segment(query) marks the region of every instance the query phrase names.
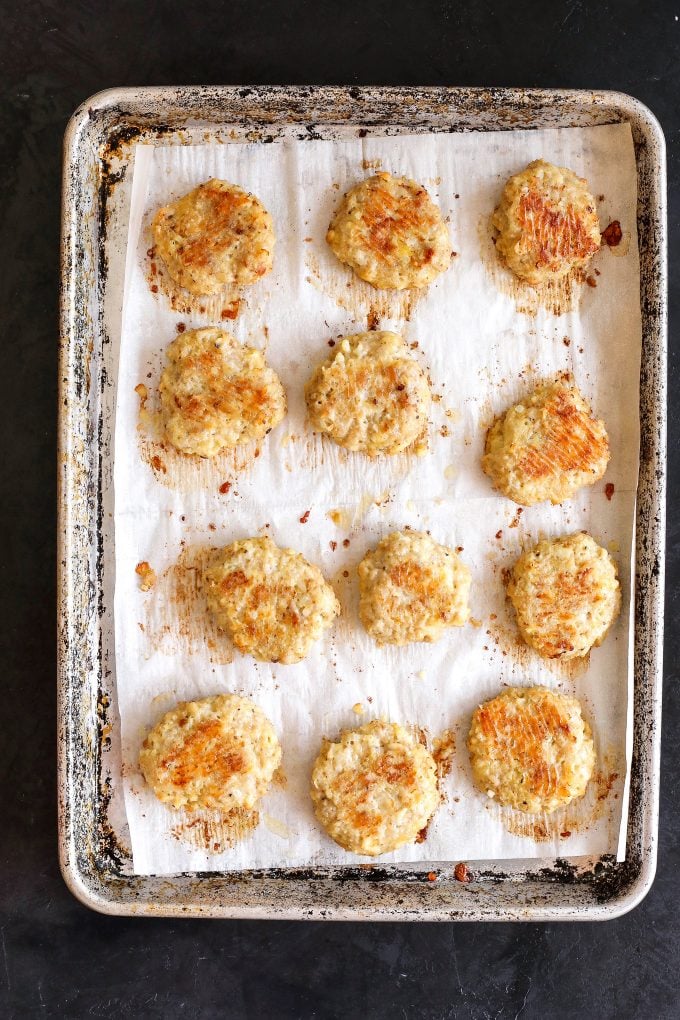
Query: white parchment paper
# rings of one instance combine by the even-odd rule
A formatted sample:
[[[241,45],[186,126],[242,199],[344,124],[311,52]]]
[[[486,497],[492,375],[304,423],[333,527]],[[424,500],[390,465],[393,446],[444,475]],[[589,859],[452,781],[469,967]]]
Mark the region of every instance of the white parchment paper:
[[[592,128],[251,144],[136,147],[130,218],[115,438],[116,589],[115,596],[116,660],[126,804],[136,874],[360,861],[331,842],[316,823],[308,793],[309,773],[322,738],[380,715],[424,728],[432,738],[449,728],[457,739],[452,770],[442,783],[445,799],[422,842],[381,858],[385,862],[625,854],[632,672],[631,569],[639,439],[638,386],[641,340],[634,150],[627,124]],[[179,322],[188,329],[216,323],[216,302],[177,311],[162,290],[150,288],[148,222],[155,209],[212,176],[235,182],[258,195],[273,215],[277,236],[274,272],[248,291],[237,318],[225,324],[242,342],[265,348],[288,393],[289,417],[255,450],[189,468],[162,450],[154,468],[134,386],[144,382],[152,393]],[[274,786],[263,802],[259,827],[230,848],[207,822],[219,852],[207,851],[191,820],[162,806],[145,786],[136,766],[143,735],[177,701],[236,691],[253,698],[273,721],[282,743],[286,786]],[[579,696],[594,732],[599,768],[584,800],[548,818],[531,819],[493,804],[473,788],[464,743],[473,707],[510,684],[539,683]],[[300,665],[265,665],[234,652],[201,618],[197,578],[202,548],[263,533],[304,553],[332,581],[343,606],[342,618]],[[429,372],[435,396],[428,454],[369,461],[312,436],[305,424],[303,385],[314,366],[329,354],[329,339],[366,329],[367,322],[402,331]],[[585,175],[597,200],[601,225],[618,218],[625,236],[619,250],[597,253],[577,309],[558,316],[513,294],[510,276],[494,267],[487,222],[506,178],[539,156]],[[493,492],[479,465],[485,430],[493,417],[527,392],[540,378],[569,368],[609,430],[612,458],[605,480],[561,506],[539,506],[523,511]],[[581,668],[547,664],[518,641],[501,574],[536,539],[586,528],[620,560],[623,613],[601,648]],[[453,266],[420,297],[379,294],[353,278],[324,245],[325,229],[342,192],[377,167],[424,182],[450,222]],[[459,548],[473,575],[471,624],[430,645],[379,649],[363,631],[357,617],[356,563],[384,533],[406,525],[428,530],[437,541]],[[141,592],[135,567],[141,560],[150,563],[160,579],[152,592]]]

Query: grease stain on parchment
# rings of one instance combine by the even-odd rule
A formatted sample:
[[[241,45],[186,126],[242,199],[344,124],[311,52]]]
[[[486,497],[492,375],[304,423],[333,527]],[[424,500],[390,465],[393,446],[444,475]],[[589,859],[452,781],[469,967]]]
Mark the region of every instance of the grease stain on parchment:
[[[573,834],[583,832],[610,812],[609,799],[615,786],[624,773],[614,752],[608,752],[603,755],[601,763],[595,770],[583,797],[550,814],[530,815],[515,809],[502,807],[498,809],[502,824],[511,834],[530,839],[538,843],[551,842],[569,838]],[[618,798],[618,792],[613,795]]]
[[[203,576],[214,550],[214,546],[195,544],[184,546],[177,559],[160,575],[151,596],[145,603],[146,616],[144,628],[150,648],[165,655],[207,653],[213,664],[227,664],[234,660],[234,650],[230,640],[218,627],[208,608],[203,589]]]
[[[194,295],[175,282],[169,274],[161,257],[157,254],[151,230],[151,223],[156,210],[147,213],[143,230],[145,252],[143,264],[143,274],[153,295],[158,298],[167,300],[171,309],[179,314],[204,319],[207,324],[228,326],[242,311],[245,304],[245,298],[241,289],[233,287],[226,287],[214,295]]]
[[[439,736],[433,739],[432,744],[431,752],[437,768],[438,781],[440,782],[449,775],[453,766],[456,749],[456,740],[454,731],[448,729],[443,731]],[[444,799],[444,795],[442,791],[442,799]]]
[[[582,657],[567,659],[551,659],[540,656],[538,652],[525,642],[518,629],[514,608],[507,594],[507,586],[510,579],[510,570],[521,554],[514,541],[510,550],[505,545],[492,549],[489,557],[505,596],[502,605],[496,605],[497,612],[491,614],[484,626],[488,645],[493,645],[493,651],[509,661],[514,683],[521,687],[524,675],[531,675],[538,663],[559,682],[572,682],[586,674],[590,664],[590,653]],[[519,528],[523,508],[517,506],[514,517],[507,527]],[[503,541],[504,529],[500,529],[496,536],[499,542]]]
[[[535,318],[541,308],[554,315],[559,316],[578,309],[583,289],[587,282],[588,274],[584,268],[575,268],[563,278],[532,286],[516,277],[501,261],[495,247],[494,238],[497,233],[491,222],[491,216],[483,215],[478,222],[478,233],[481,260],[490,279],[497,290],[513,300],[517,312]]]
[[[231,848],[249,835],[259,825],[259,812],[255,810],[248,811],[240,807],[226,813],[206,811],[195,812],[187,816],[170,830],[171,835],[177,840],[186,844],[195,849],[217,854]]]
[[[138,446],[140,457],[153,471],[156,481],[167,488],[184,493],[199,491],[218,492],[223,495],[234,494],[233,486],[240,476],[250,471],[261,454],[263,445],[270,440],[270,436],[222,452],[212,458],[202,458],[180,452],[166,440],[158,389],[139,384],[135,390],[140,397],[137,431]],[[145,392],[143,396],[140,392],[141,386]]]
[[[338,262],[336,270],[332,273],[323,268],[319,259],[313,251],[305,251],[305,262],[308,272],[305,278],[314,288],[334,301],[338,306],[351,313],[358,324],[365,320],[365,330],[379,329],[382,319],[393,319],[407,322],[411,320],[415,307],[427,292],[427,288],[415,288],[398,291],[379,290],[361,279],[350,269]],[[361,328],[357,324],[357,332]]]
[[[448,798],[443,782],[453,767],[456,749],[456,738],[453,730],[445,730],[437,737],[430,739],[426,729],[416,729],[415,735],[421,743],[428,748],[434,760],[437,771],[437,784],[440,803],[445,803]],[[436,816],[436,810],[426,824],[418,833],[415,840],[416,844],[422,844],[427,840],[429,826]]]
[[[556,679],[571,682],[585,675],[589,667],[590,655],[571,659],[550,659],[542,657],[524,641],[515,624],[498,619],[489,620],[486,632],[487,636],[502,656],[507,656],[512,662],[513,672],[522,674],[531,670],[539,663]],[[510,604],[507,614],[514,613]],[[522,685],[519,679],[517,685]]]

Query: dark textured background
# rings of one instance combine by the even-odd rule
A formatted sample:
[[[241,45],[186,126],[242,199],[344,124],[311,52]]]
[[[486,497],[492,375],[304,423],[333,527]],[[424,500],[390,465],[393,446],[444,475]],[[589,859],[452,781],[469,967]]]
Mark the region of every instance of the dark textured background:
[[[679,456],[673,439],[670,451],[668,593],[660,849],[656,884],[642,905],[622,919],[603,925],[405,925],[127,920],[94,915],[71,898],[60,877],[56,858],[54,592],[56,353],[61,140],[68,116],[85,97],[109,85],[285,83],[532,85],[607,88],[627,91],[648,104],[663,124],[669,148],[672,328],[680,299],[678,263],[680,204],[680,2],[521,3],[318,0],[89,2],[1,0],[0,5],[0,299],[5,357],[0,375],[0,405],[3,467],[0,477],[2,699],[0,857],[1,921],[0,1012],[2,1016],[420,1018],[668,1018],[680,1015],[679,806],[677,732],[680,722],[675,650],[680,633],[676,588],[680,569]],[[671,437],[680,411],[677,353],[671,339]]]

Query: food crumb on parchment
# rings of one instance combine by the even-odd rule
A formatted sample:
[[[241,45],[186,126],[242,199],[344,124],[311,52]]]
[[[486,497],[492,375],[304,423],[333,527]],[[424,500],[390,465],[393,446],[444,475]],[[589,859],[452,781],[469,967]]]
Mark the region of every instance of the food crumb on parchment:
[[[150,591],[156,583],[156,574],[147,561],[141,561],[136,565],[135,570],[140,579],[140,590],[144,592]]]
[[[623,235],[620,223],[618,220],[612,220],[602,233],[602,241],[609,247],[617,247],[621,242]]]
[[[355,714],[359,716],[364,714],[365,710],[361,702],[358,702],[354,704],[352,709]]]

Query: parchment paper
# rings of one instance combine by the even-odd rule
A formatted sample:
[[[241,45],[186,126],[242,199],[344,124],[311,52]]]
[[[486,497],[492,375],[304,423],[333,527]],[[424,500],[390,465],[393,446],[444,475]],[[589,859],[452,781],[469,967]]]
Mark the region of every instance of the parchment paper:
[[[131,203],[115,440],[116,585],[115,602],[117,684],[122,730],[125,796],[136,874],[351,862],[363,860],[338,848],[316,823],[308,793],[309,774],[322,737],[382,716],[423,727],[431,739],[450,729],[456,736],[453,768],[442,781],[444,800],[423,842],[380,858],[381,863],[624,854],[631,733],[631,569],[639,442],[638,387],[641,340],[634,150],[627,124],[592,128],[294,142],[136,148]],[[155,209],[212,176],[235,182],[258,195],[274,217],[277,239],[274,272],[248,291],[236,319],[223,322],[242,342],[265,348],[288,393],[289,415],[258,448],[189,466],[153,441],[152,417],[140,419],[138,383],[148,386],[150,408],[167,346],[178,328],[213,324],[234,309],[214,301],[176,310],[156,278],[148,224]],[[176,701],[235,691],[253,698],[271,719],[281,739],[286,785],[275,785],[263,801],[259,827],[230,847],[215,820],[186,817],[159,804],[137,771],[137,755],[145,733]],[[550,817],[530,819],[489,802],[472,784],[464,741],[473,707],[509,685],[539,682],[580,697],[593,730],[598,758],[597,773],[582,801]],[[268,665],[234,652],[204,617],[197,580],[204,548],[263,533],[304,553],[333,582],[344,615],[298,666]],[[305,424],[303,385],[336,336],[365,330],[368,324],[401,330],[430,374],[435,395],[428,452],[371,462],[311,435]],[[618,218],[625,235],[619,249],[597,253],[576,309],[557,316],[513,288],[510,275],[496,266],[487,223],[506,178],[539,156],[585,175],[596,198],[602,227]],[[493,416],[527,393],[538,380],[568,368],[610,431],[612,458],[604,480],[561,506],[537,506],[520,513],[512,502],[494,493],[480,466],[484,434]],[[583,528],[612,550],[619,562],[624,604],[619,621],[587,663],[574,667],[547,664],[518,641],[501,574],[534,541]],[[421,297],[376,293],[337,262],[324,243],[325,229],[343,191],[379,167],[424,183],[450,222],[453,264]],[[432,644],[377,648],[357,619],[356,564],[381,535],[407,525],[429,531],[436,540],[457,548],[473,572],[472,623]],[[134,567],[148,561],[159,579],[152,591],[142,593]]]

